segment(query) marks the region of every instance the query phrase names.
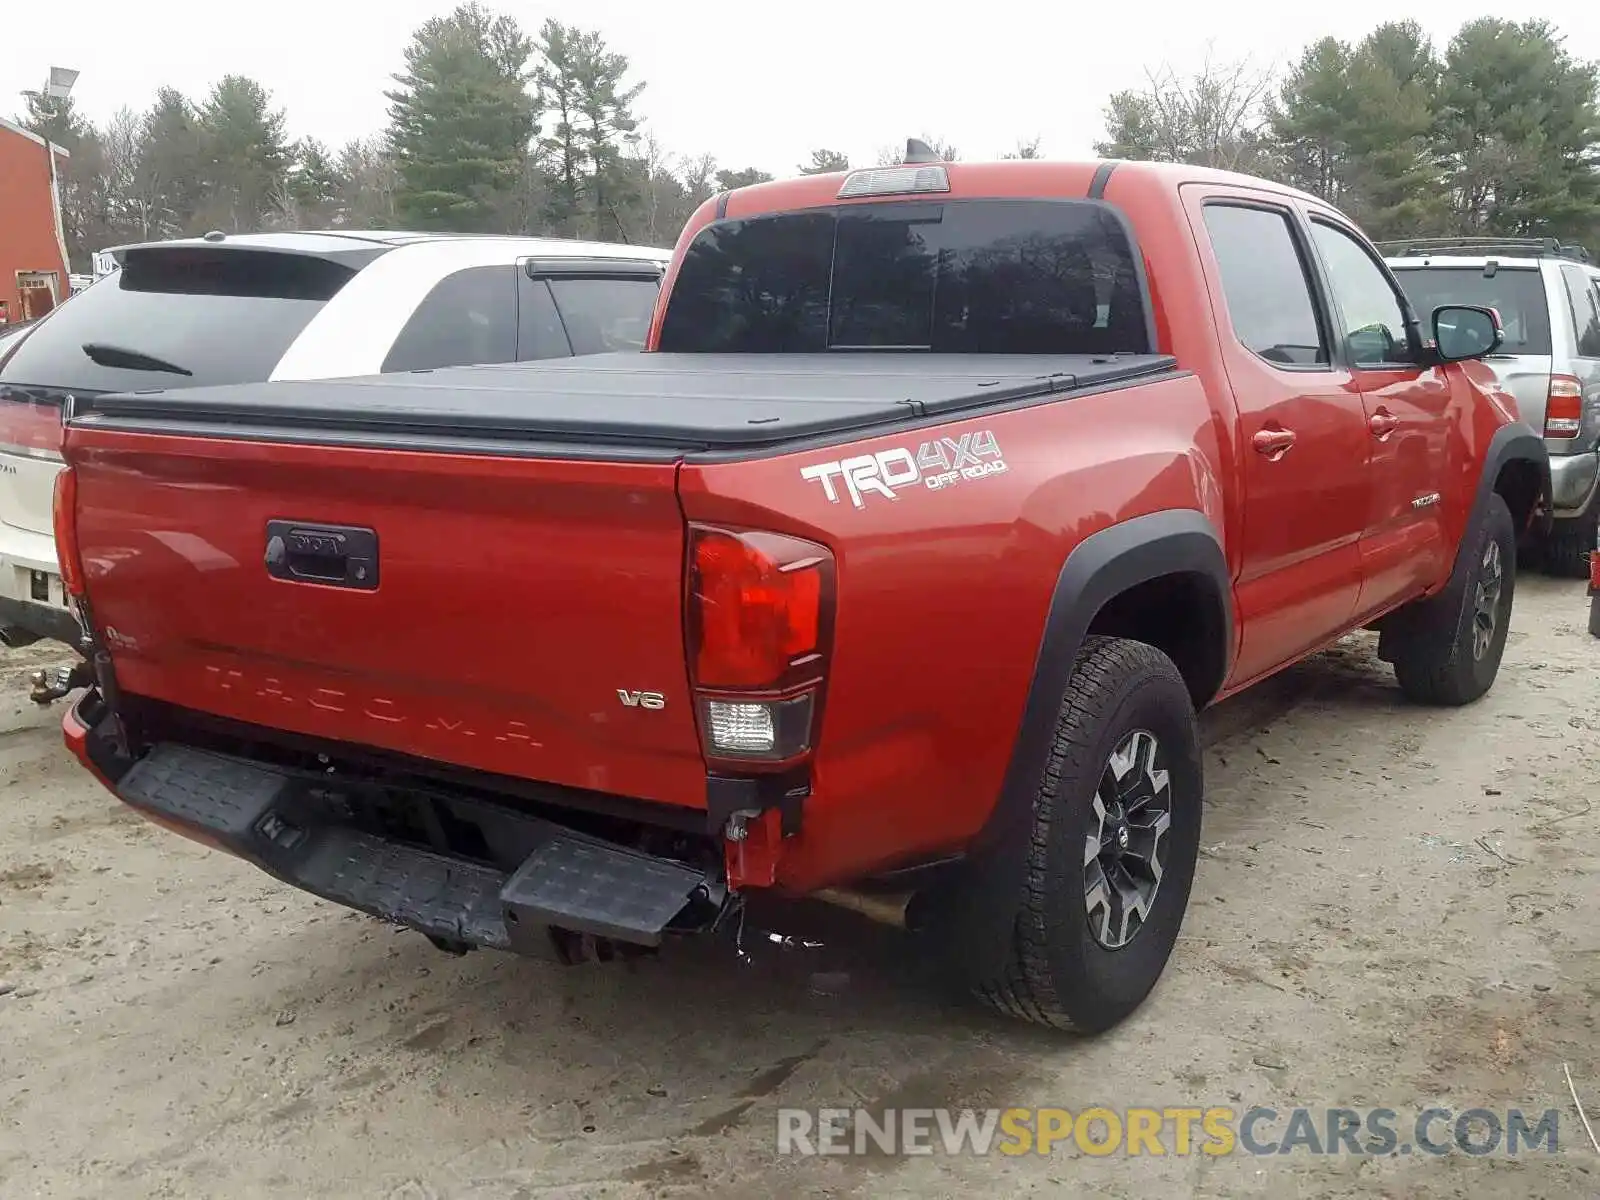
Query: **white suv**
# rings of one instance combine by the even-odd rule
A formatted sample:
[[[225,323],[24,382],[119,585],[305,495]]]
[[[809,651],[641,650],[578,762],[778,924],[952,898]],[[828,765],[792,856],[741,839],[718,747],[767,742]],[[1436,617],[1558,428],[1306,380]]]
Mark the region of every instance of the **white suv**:
[[[53,486],[60,467],[60,404],[67,395],[288,379],[317,379],[642,349],[670,250],[554,239],[402,233],[309,232],[206,237],[124,247],[111,251],[120,266],[0,346],[0,642],[17,647],[46,637],[76,646],[80,632],[63,596],[52,532]],[[36,679],[35,699],[44,702],[62,693]]]

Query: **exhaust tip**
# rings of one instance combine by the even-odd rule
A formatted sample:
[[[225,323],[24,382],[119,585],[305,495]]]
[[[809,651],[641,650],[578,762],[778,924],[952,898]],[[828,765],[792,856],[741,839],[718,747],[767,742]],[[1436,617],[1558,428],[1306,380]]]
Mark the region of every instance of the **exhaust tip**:
[[[918,932],[925,926],[928,905],[923,892],[884,893],[866,892],[845,888],[826,888],[810,894],[811,899],[855,912],[877,923],[911,932]]]

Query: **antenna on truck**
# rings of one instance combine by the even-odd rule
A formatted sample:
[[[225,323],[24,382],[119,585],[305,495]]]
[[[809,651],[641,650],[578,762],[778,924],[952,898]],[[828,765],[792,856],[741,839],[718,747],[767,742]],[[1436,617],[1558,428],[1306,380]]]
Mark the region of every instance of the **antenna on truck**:
[[[914,137],[907,139],[905,155],[903,160],[905,164],[937,163],[941,161],[938,155],[926,142]]]

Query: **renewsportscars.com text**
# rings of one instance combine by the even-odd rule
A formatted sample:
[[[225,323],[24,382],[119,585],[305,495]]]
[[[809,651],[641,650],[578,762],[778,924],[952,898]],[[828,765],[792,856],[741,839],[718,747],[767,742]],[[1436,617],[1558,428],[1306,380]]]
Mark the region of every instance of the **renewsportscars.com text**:
[[[1095,1156],[1357,1155],[1361,1156],[1466,1154],[1476,1156],[1559,1152],[1558,1111],[1423,1108],[1418,1110],[1331,1108],[1277,1109],[1258,1105],[1243,1110],[1223,1107],[1087,1108],[1075,1112],[1062,1108],[954,1109],[943,1108],[869,1109],[861,1108],[779,1109],[777,1117],[777,1151],[786,1155],[974,1155],[1077,1154]]]

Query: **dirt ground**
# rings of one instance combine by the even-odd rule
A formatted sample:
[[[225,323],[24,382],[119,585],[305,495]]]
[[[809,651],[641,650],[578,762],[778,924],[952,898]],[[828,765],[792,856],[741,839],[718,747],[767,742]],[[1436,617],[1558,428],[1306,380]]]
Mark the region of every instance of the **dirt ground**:
[[[1450,713],[1406,707],[1364,635],[1207,715],[1209,802],[1194,902],[1174,962],[1147,1006],[1121,1029],[1093,1041],[1062,1040],[952,1006],[930,991],[897,937],[842,916],[815,949],[758,945],[746,964],[720,946],[685,948],[637,965],[562,968],[491,953],[447,958],[421,939],[307,897],[132,817],[87,777],[60,747],[57,710],[35,711],[21,681],[38,648],[0,660],[0,990],[0,1176],[0,1196],[451,1197],[838,1196],[1571,1197],[1600,1195],[1600,1159],[1589,1146],[1562,1073],[1567,1063],[1592,1120],[1600,1120],[1600,861],[1600,643],[1588,636],[1582,585],[1523,578],[1501,680],[1483,703]],[[792,1158],[775,1153],[777,1106],[894,1106],[1369,1106],[1560,1110],[1560,1155],[1332,1157],[1081,1156]]]

